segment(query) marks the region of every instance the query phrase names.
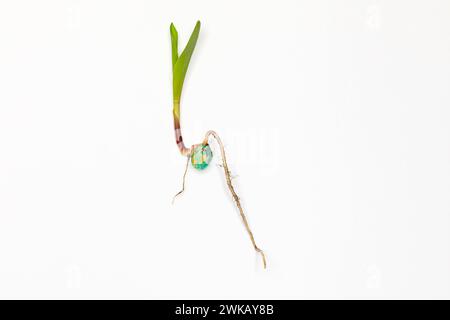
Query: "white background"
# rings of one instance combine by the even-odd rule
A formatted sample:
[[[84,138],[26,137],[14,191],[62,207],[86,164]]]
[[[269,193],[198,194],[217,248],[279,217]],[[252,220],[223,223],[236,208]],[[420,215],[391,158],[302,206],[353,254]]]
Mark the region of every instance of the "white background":
[[[2,1],[0,5],[0,298],[450,298],[450,1],[237,1],[72,1]],[[183,49],[197,19],[202,20],[202,29],[185,84],[181,109],[184,138],[187,144],[200,143],[206,130],[215,129],[225,142],[236,185],[259,245],[267,252],[268,269],[263,271],[259,257],[255,254],[226,187],[216,147],[214,161],[205,172],[188,171],[186,192],[172,205],[171,198],[180,188],[185,161],[176,148],[173,131],[169,23],[175,22]]]

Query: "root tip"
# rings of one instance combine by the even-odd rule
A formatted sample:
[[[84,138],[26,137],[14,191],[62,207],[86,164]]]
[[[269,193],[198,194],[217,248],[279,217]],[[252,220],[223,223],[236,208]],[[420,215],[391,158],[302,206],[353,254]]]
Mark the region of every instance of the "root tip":
[[[261,249],[257,248],[254,249],[261,255],[261,256],[263,263],[264,270],[265,269],[267,269],[267,265],[266,258],[264,253]]]

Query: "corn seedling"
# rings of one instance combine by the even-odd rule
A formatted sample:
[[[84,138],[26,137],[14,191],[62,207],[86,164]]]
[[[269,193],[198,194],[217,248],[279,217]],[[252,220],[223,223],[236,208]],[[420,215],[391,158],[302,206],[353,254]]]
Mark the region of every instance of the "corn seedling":
[[[213,154],[209,145],[209,139],[214,138],[219,146],[222,159],[222,166],[228,188],[238,209],[244,225],[249,236],[255,251],[261,255],[264,267],[266,269],[266,259],[263,251],[257,245],[244,212],[239,198],[234,189],[230,172],[227,162],[224,146],[218,134],[213,131],[207,131],[204,138],[201,143],[192,145],[189,149],[185,146],[181,132],[180,115],[180,104],[183,85],[188,66],[199,36],[200,28],[200,21],[198,21],[185,48],[179,56],[178,53],[178,33],[173,23],[170,26],[170,30],[172,49],[173,88],[173,112],[175,136],[177,145],[181,154],[187,158],[186,166],[183,177],[182,188],[174,197],[174,199],[184,191],[186,176],[190,161],[195,170],[204,170],[209,164],[212,159]]]

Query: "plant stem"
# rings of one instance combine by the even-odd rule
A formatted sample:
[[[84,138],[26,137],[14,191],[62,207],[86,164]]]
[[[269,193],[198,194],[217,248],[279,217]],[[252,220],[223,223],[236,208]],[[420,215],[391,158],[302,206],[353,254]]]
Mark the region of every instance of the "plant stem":
[[[173,110],[174,128],[176,143],[178,147],[181,154],[185,156],[190,156],[191,150],[190,148],[186,148],[184,143],[183,140],[181,129],[180,116],[180,104],[179,100],[174,100],[173,103]]]
[[[242,208],[239,198],[235,191],[231,181],[231,175],[228,166],[225,153],[224,147],[222,142],[220,138],[216,132],[209,130],[205,135],[204,139],[203,144],[208,144],[208,140],[209,136],[213,136],[216,141],[219,144],[223,163],[224,172],[229,190],[238,208],[245,227],[254,248],[256,252],[260,253],[263,261],[264,269],[266,269],[266,260],[264,252],[258,247],[255,240],[247,219]]]

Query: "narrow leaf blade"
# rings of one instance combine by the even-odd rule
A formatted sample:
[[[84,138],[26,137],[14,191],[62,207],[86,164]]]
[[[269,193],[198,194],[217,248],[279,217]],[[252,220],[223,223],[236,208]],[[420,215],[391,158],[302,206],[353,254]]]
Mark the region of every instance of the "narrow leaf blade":
[[[173,73],[173,94],[174,100],[179,101],[181,96],[182,89],[185,77],[191,57],[196,45],[200,30],[200,21],[197,21],[196,25],[185,48],[179,57],[174,66]]]
[[[170,28],[171,41],[172,49],[172,65],[174,69],[176,63],[178,59],[178,33],[173,23],[171,23]]]

